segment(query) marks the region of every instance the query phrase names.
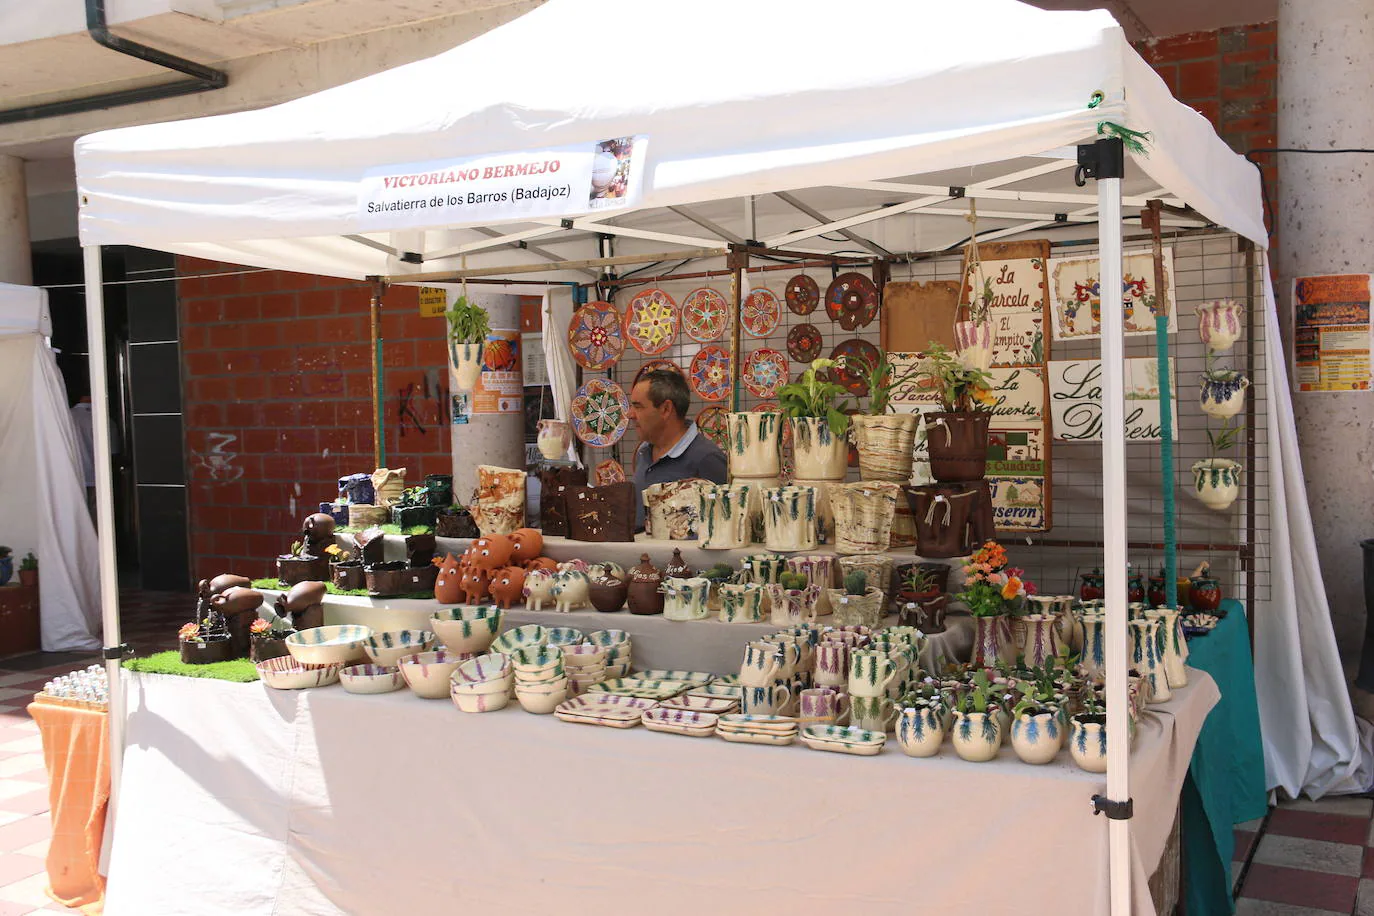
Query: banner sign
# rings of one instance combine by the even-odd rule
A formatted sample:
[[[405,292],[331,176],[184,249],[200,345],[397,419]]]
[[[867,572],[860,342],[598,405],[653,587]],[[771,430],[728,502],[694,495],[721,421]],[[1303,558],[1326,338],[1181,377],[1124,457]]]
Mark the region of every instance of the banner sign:
[[[1102,438],[1101,403],[1101,360],[1067,360],[1049,362],[1049,381],[1053,433],[1056,440],[1100,442]],[[1162,423],[1160,419],[1158,365],[1154,357],[1125,359],[1126,442],[1156,441],[1161,439]],[[1174,435],[1177,440],[1177,406],[1175,397],[1171,414],[1174,419]],[[1174,359],[1169,359],[1171,379],[1175,374]],[[1171,381],[1171,398],[1178,389]]]
[[[360,184],[357,217],[363,231],[470,224],[486,224],[544,218],[558,218],[630,206],[637,200],[644,175],[645,137],[635,136],[539,151],[491,154],[461,159],[400,164],[368,169]]]
[[[1371,385],[1371,274],[1347,274],[1296,278],[1294,282],[1294,381],[1299,392],[1370,390]]]

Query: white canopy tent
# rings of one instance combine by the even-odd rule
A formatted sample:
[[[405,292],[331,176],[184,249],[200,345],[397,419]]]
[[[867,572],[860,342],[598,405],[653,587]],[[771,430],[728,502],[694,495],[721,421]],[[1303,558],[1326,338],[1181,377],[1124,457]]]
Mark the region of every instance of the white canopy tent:
[[[1156,197],[1201,215],[1176,224],[1224,226],[1266,248],[1258,174],[1218,138],[1203,117],[1175,101],[1106,12],[1046,12],[1009,0],[938,4],[859,0],[839,6],[819,0],[704,0],[623,4],[611,14],[590,0],[552,0],[538,10],[444,54],[261,111],[103,132],[78,141],[76,159],[91,308],[99,309],[99,245],[130,244],[238,264],[360,279],[377,274],[404,283],[464,270],[557,284],[590,278],[582,265],[533,274],[536,265],[598,258],[610,236],[617,256],[656,251],[706,259],[745,239],[792,251],[874,250],[870,239],[830,242],[825,236],[884,225],[887,252],[940,251],[967,235],[968,198],[976,200],[986,239],[1070,223],[1099,221],[1105,289],[1120,281],[1123,212]],[[1315,558],[1281,353],[1266,347],[1271,452],[1273,599],[1255,604],[1256,664],[1270,785],[1293,793],[1362,792],[1370,784],[1318,577]],[[362,213],[371,169],[418,174],[475,158],[591,146],[609,137],[647,137],[637,196],[622,208],[486,218],[449,211],[431,224],[412,212],[391,228]],[[1126,566],[1121,315],[1104,309],[1104,522],[1110,645],[1109,706],[1124,709],[1126,653]],[[1150,133],[1146,152],[1128,155],[1123,178],[1076,186],[1074,145],[1096,141],[1105,123]],[[1127,798],[1123,718],[1115,714],[1108,796]],[[111,551],[102,565],[110,643],[117,643]],[[1126,821],[1113,822],[1114,875],[1126,875]],[[1126,907],[1130,892],[1124,879],[1113,886],[1115,905]],[[102,519],[109,518],[109,480],[100,480]],[[1279,339],[1269,290],[1267,339]],[[607,49],[605,65],[587,57],[591,48]]]
[[[99,648],[100,607],[98,600],[95,532],[87,509],[78,442],[68,407],[65,386],[46,338],[52,334],[46,291],[34,287],[0,284],[0,390],[6,393],[0,404],[0,503],[4,510],[0,525],[0,540],[20,555],[32,549],[40,561],[41,648],[46,651],[87,651]]]

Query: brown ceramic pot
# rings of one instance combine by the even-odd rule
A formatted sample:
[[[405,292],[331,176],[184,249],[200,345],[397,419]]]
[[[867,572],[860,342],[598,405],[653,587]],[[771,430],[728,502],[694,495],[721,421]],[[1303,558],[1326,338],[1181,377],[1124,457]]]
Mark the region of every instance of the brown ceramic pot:
[[[228,635],[208,638],[203,641],[180,641],[180,658],[183,663],[190,665],[207,664],[230,660],[235,657],[232,642]]]
[[[627,598],[630,613],[642,615],[662,614],[664,607],[664,596],[661,591],[662,577],[660,572],[650,561],[648,554],[641,554],[641,563],[628,571],[629,576]]]
[[[415,535],[408,535],[405,539],[407,559],[412,567],[422,567],[429,566],[436,553],[436,536],[432,534],[419,534]]]
[[[366,587],[371,597],[393,597],[406,593],[409,569],[405,561],[392,561],[365,566]]]
[[[606,613],[619,612],[625,605],[629,589],[629,583],[624,580],[616,579],[594,580],[589,583],[589,598],[594,608],[598,611]]]
[[[277,558],[277,572],[282,585],[289,586],[308,581],[326,581],[329,576],[329,563],[327,557],[297,557],[282,555]]]
[[[256,636],[251,638],[249,657],[255,664],[273,658],[285,656],[289,654],[284,638],[262,637]]]
[[[922,557],[949,558],[966,555],[969,542],[969,517],[977,494],[937,484],[906,489],[906,495],[914,517],[917,537],[916,553]]]
[[[926,415],[927,442],[932,476],[939,481],[973,481],[982,479],[985,475],[988,438],[988,427],[991,413],[986,411],[954,411],[950,412],[933,412]]]
[[[331,574],[333,585],[342,590],[361,590],[365,588],[365,576],[362,561],[351,560],[331,565]]]
[[[438,537],[455,538],[475,538],[479,536],[479,531],[469,511],[463,507],[456,507],[450,510],[440,510],[436,518],[436,533]]]
[[[432,565],[417,567],[412,567],[406,571],[405,582],[406,594],[412,594],[429,593],[434,591],[438,573],[438,568]]]

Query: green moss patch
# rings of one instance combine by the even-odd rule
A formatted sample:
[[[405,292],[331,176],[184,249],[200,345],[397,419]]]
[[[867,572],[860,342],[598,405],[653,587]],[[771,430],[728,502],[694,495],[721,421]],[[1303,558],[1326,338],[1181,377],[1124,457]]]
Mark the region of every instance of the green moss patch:
[[[259,680],[255,665],[248,659],[239,659],[200,665],[190,665],[183,663],[178,650],[170,650],[149,656],[125,660],[122,666],[135,672],[215,679],[239,683],[253,682]]]

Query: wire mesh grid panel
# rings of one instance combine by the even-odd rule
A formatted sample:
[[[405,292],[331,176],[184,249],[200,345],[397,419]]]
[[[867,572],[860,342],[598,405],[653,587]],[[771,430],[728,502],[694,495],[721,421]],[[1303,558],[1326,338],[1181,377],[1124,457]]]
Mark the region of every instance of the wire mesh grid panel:
[[[1169,335],[1169,354],[1173,362],[1176,566],[1179,575],[1186,575],[1205,560],[1228,596],[1263,601],[1269,600],[1268,535],[1269,529],[1267,427],[1268,390],[1264,367],[1264,326],[1258,292],[1263,287],[1258,260],[1233,234],[1182,234],[1165,242],[1172,249],[1177,332]],[[1055,439],[1051,473],[1053,493],[1052,528],[1043,533],[1005,537],[1015,559],[1044,593],[1077,593],[1080,575],[1102,565],[1102,514],[1101,443]],[[1225,510],[1208,509],[1198,497],[1192,466],[1214,456],[1208,431],[1219,438],[1224,422],[1204,414],[1200,396],[1203,373],[1232,367],[1250,379],[1245,408],[1230,424],[1240,429],[1233,447],[1215,455],[1243,465],[1239,498]],[[1135,571],[1154,576],[1163,565],[1164,515],[1161,445],[1158,441],[1127,443],[1127,532],[1130,560]],[[1208,302],[1229,299],[1254,312],[1246,315],[1241,335],[1231,348],[1210,358],[1199,334],[1196,308]],[[894,272],[896,279],[958,280],[962,258],[953,256],[917,263]],[[1097,339],[1052,340],[1051,363],[1100,359],[1100,343]],[[1152,366],[1156,355],[1155,336],[1151,333],[1126,337],[1125,356]],[[1056,244],[1053,257],[1095,257],[1096,245]],[[1147,241],[1136,240],[1127,244],[1127,254],[1149,250]],[[1141,409],[1141,402],[1128,402],[1127,416]]]

